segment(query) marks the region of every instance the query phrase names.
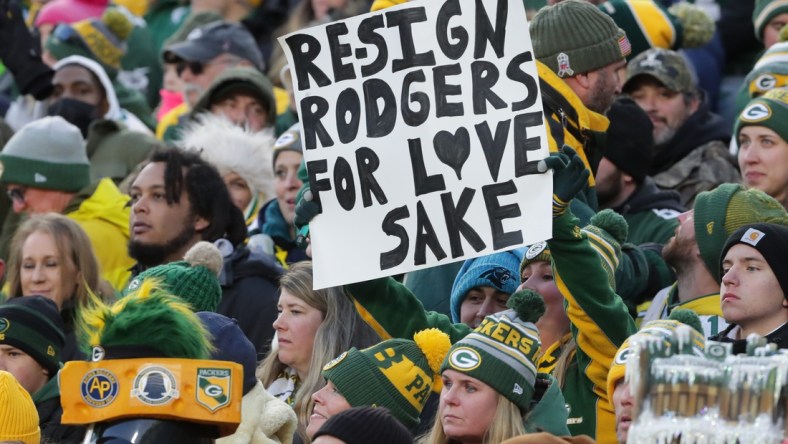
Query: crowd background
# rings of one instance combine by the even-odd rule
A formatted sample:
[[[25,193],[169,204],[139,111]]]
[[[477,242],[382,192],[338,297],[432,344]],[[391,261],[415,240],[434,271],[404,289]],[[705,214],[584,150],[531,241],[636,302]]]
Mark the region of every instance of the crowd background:
[[[695,0],[525,1],[551,153],[543,165],[553,170],[552,239],[523,248],[410,273],[313,291],[309,244],[298,232],[322,211],[307,180],[290,68],[275,38],[297,30],[400,4],[403,0],[0,0],[0,256],[0,441],[31,443],[123,442],[316,443],[498,443],[706,441],[711,433],[724,442],[783,442],[788,388],[783,350],[788,343],[788,0]],[[733,409],[732,396],[746,396],[754,407]],[[756,359],[761,373],[720,371],[744,367]],[[681,380],[664,377],[673,365],[683,369]]]

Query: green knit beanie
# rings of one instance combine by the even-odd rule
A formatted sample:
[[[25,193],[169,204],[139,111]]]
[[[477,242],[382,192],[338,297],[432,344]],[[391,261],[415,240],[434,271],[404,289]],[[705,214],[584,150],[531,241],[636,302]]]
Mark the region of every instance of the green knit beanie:
[[[173,262],[151,268],[144,271],[131,280],[124,292],[124,296],[140,287],[143,282],[151,278],[159,279],[161,287],[173,295],[177,296],[189,303],[194,312],[205,311],[215,312],[222,297],[222,290],[217,276],[220,272],[222,267],[222,256],[217,247],[208,242],[202,241],[194,245],[184,256],[184,261]]]
[[[64,325],[57,307],[53,301],[42,296],[35,296],[13,297],[0,305],[0,343],[12,346],[26,353],[43,367],[49,371],[49,376],[53,377],[58,371],[60,364],[62,350],[65,344]]]
[[[695,236],[701,257],[708,270],[717,282],[721,281],[719,265],[719,259],[723,246],[730,235],[742,226],[755,223],[773,223],[783,225],[788,225],[788,214],[780,203],[762,191],[755,189],[745,189],[741,184],[722,184],[713,190],[700,193],[696,198],[693,211]]]
[[[0,184],[16,184],[35,188],[68,192],[76,192],[90,184],[90,165],[86,152],[86,146],[79,129],[59,116],[38,119],[24,126],[8,141],[0,155]]]
[[[560,77],[567,77],[596,70],[624,59],[631,51],[631,46],[624,31],[617,26],[613,20],[588,2],[577,0],[566,0],[554,5],[543,8],[535,16],[530,25],[530,32],[536,57]]]
[[[753,23],[756,37],[759,41],[763,41],[763,34],[766,27],[771,20],[777,16],[784,13],[788,13],[788,0],[756,0],[753,15]]]
[[[527,413],[535,390],[534,386],[537,374],[536,359],[540,351],[539,333],[535,323],[544,312],[545,308],[542,296],[529,289],[513,293],[507,302],[510,309],[486,317],[474,331],[453,345],[441,367],[441,373],[448,369],[460,372],[477,379],[488,385],[519,407],[523,414]]]
[[[521,277],[524,269],[530,264],[536,262],[546,262],[551,263],[551,259],[552,257],[550,249],[546,242],[542,241],[529,246],[525,253],[520,265],[519,272]]]
[[[745,126],[760,126],[768,128],[772,130],[780,136],[784,141],[788,141],[788,89],[783,88],[769,90],[766,94],[751,101],[738,117],[735,126],[734,133],[737,140],[741,128]]]
[[[448,335],[437,329],[431,328],[414,334],[413,340],[395,339],[388,340],[363,350],[353,348],[345,352],[324,366],[322,374],[327,380],[331,381],[352,407],[371,406],[386,407],[402,424],[411,429],[415,428],[419,423],[419,416],[431,392],[441,385],[438,370],[451,345]]]

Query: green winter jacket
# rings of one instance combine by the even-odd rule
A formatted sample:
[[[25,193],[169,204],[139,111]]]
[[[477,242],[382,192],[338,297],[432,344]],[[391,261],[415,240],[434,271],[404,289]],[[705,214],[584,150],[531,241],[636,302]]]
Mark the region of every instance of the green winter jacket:
[[[151,4],[144,18],[147,25],[153,47],[156,54],[161,54],[166,40],[175,33],[189,15],[190,11],[190,7],[187,2],[182,2],[178,0],[155,0],[150,2]]]
[[[607,393],[607,375],[619,346],[637,330],[624,302],[609,285],[607,274],[600,262],[600,258],[579,226],[579,220],[568,211],[553,220],[553,238],[547,241],[552,256],[554,279],[559,290],[565,299],[565,309],[570,322],[570,331],[577,344],[574,359],[567,369],[562,390],[569,406],[569,429],[573,435],[587,434],[601,443],[616,443],[615,418],[611,400]]]
[[[160,142],[151,135],[126,129],[123,125],[115,121],[103,119],[91,123],[87,139],[87,152],[91,165],[90,169],[92,181],[97,181],[106,177],[111,178],[116,185],[125,179],[142,162],[146,159],[149,154]]]

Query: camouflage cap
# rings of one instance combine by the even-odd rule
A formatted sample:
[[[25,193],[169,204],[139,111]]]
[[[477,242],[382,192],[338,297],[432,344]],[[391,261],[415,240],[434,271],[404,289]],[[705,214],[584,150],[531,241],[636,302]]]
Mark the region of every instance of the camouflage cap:
[[[671,90],[681,92],[689,92],[694,91],[695,87],[687,64],[682,55],[675,51],[659,48],[653,48],[640,54],[628,63],[627,70],[627,79],[622,90],[626,93],[631,92],[634,83],[632,80],[636,77],[642,75],[648,75],[655,78]]]

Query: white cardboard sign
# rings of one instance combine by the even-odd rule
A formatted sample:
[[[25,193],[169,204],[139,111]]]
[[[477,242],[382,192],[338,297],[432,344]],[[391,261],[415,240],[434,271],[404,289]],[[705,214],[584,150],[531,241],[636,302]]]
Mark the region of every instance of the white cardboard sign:
[[[551,173],[538,174],[535,165],[548,154],[536,64],[522,0],[415,0],[391,8],[292,33],[279,39],[290,65],[302,128],[302,142],[313,191],[324,211],[310,223],[316,289],[412,271],[519,247],[551,237]]]

